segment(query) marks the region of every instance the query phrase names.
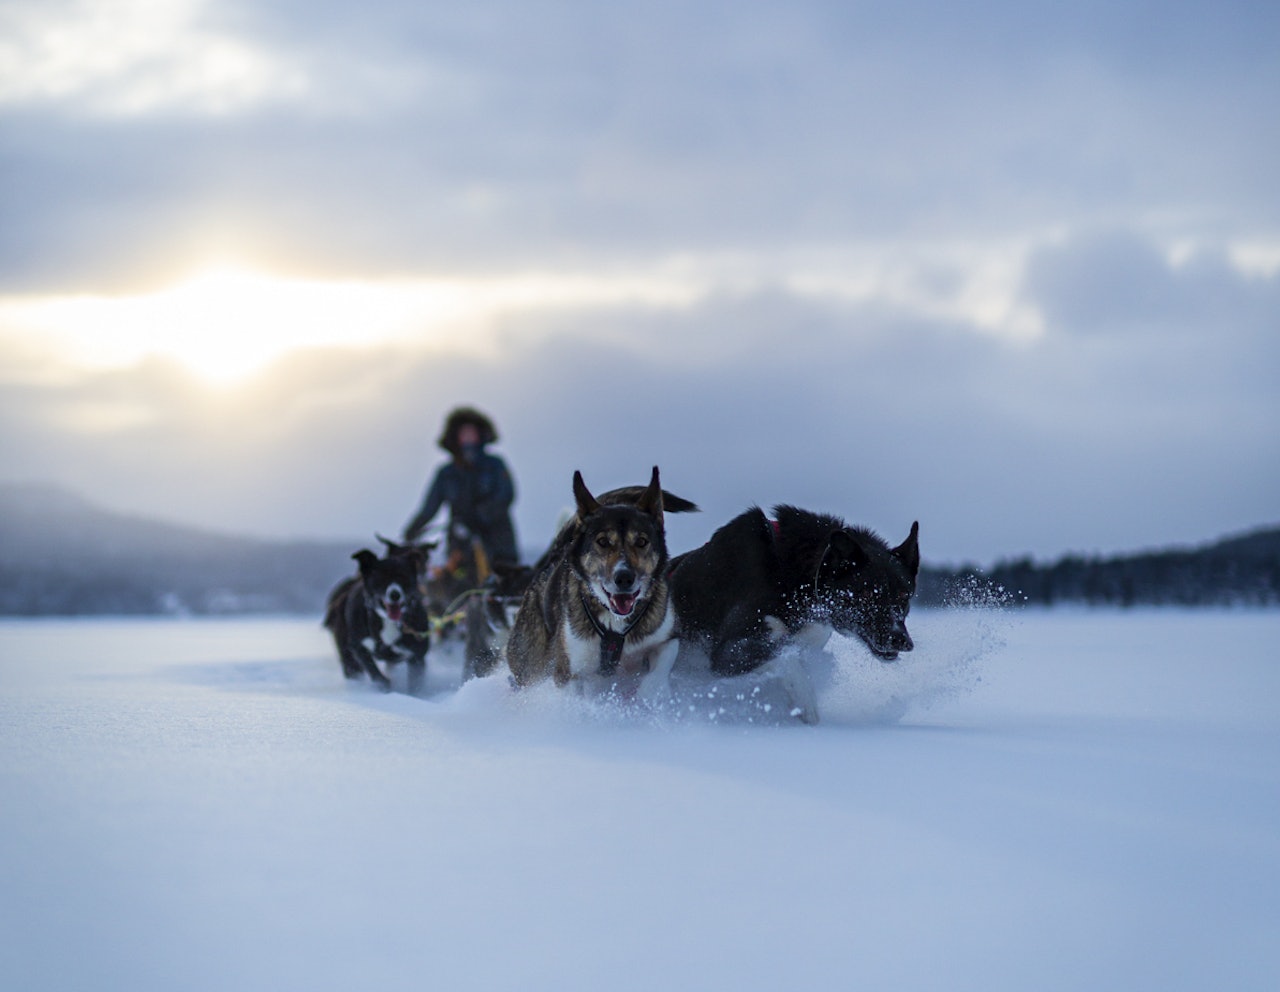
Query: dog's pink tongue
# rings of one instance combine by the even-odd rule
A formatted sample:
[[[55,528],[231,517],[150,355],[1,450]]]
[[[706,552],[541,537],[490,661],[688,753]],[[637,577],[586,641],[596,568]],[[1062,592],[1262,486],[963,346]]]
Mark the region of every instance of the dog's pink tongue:
[[[402,612],[402,608],[400,604],[392,604],[388,606],[388,618],[394,622],[398,622],[401,620]]]
[[[626,616],[630,614],[634,607],[636,599],[635,595],[614,594],[610,596],[610,605],[613,612],[620,616]]]

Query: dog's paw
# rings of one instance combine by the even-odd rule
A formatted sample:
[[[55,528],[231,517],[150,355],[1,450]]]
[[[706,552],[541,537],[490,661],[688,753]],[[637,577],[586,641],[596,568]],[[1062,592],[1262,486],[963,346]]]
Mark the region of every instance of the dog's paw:
[[[778,659],[772,663],[775,667],[775,673],[790,702],[789,715],[803,723],[813,725],[819,723],[819,714],[816,693],[811,679],[798,657],[791,656]]]
[[[770,615],[765,615],[764,620],[766,628],[766,635],[771,644],[778,645],[788,637],[790,632],[784,622],[776,616]]]
[[[672,698],[670,676],[679,653],[679,642],[671,639],[647,659],[647,672],[641,679],[635,697],[643,704],[655,709],[670,705]]]
[[[668,677],[663,673],[650,673],[641,679],[635,693],[635,698],[637,702],[651,709],[660,709],[669,705],[673,697]]]

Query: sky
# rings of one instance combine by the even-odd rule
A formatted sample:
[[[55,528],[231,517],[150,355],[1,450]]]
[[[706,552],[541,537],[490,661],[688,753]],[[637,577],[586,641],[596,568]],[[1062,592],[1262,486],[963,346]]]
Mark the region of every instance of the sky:
[[[367,540],[407,522],[442,454],[434,445],[445,412],[463,402],[490,412],[517,482],[519,539],[533,549],[549,538],[577,468],[596,491],[647,479],[650,467],[705,512],[669,525],[673,551],[692,546],[745,507],[787,502],[840,515],[899,542],[917,519],[925,561],[952,563],[1193,544],[1280,520],[1280,60],[1280,8],[1267,3],[917,2],[552,3],[242,0],[0,0],[0,482],[55,482],[115,509],[252,535]]]

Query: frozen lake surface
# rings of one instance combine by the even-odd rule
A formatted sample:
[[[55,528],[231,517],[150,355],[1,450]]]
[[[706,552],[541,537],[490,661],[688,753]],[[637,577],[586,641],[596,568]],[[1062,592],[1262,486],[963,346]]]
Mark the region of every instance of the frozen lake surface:
[[[779,724],[765,694],[684,684],[671,711],[653,717],[547,689],[515,694],[498,678],[457,686],[457,662],[436,657],[425,700],[344,683],[327,637],[314,620],[0,622],[0,988],[18,990],[654,989],[1269,990],[1280,986],[1280,612],[1002,612],[977,609],[915,612],[910,623],[918,650],[887,667],[854,643],[835,638],[825,659],[812,659],[823,722],[815,727]]]

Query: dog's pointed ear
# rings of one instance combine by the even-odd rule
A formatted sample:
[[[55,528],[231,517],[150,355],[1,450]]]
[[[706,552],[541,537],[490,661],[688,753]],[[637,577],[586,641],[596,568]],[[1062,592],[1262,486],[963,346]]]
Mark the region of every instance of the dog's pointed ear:
[[[663,496],[660,483],[658,466],[654,466],[652,472],[650,483],[641,495],[636,505],[639,510],[651,516],[661,519],[663,511]]]
[[[920,555],[918,545],[918,521],[914,521],[907,539],[900,545],[892,550],[892,554],[901,561],[913,577],[917,575],[920,563]]]
[[[388,554],[393,554],[405,551],[410,546],[402,545],[383,536],[375,532],[376,539],[384,545]]]
[[[580,472],[576,470],[573,477],[573,488],[579,519],[584,518],[600,510],[600,505],[587,488]]]
[[[858,568],[867,563],[866,553],[855,538],[846,530],[841,529],[832,532],[823,558],[824,568],[838,574]]]
[[[351,555],[352,559],[358,562],[360,570],[362,574],[366,573],[370,568],[378,562],[379,558],[375,553],[367,549],[362,549]]]

